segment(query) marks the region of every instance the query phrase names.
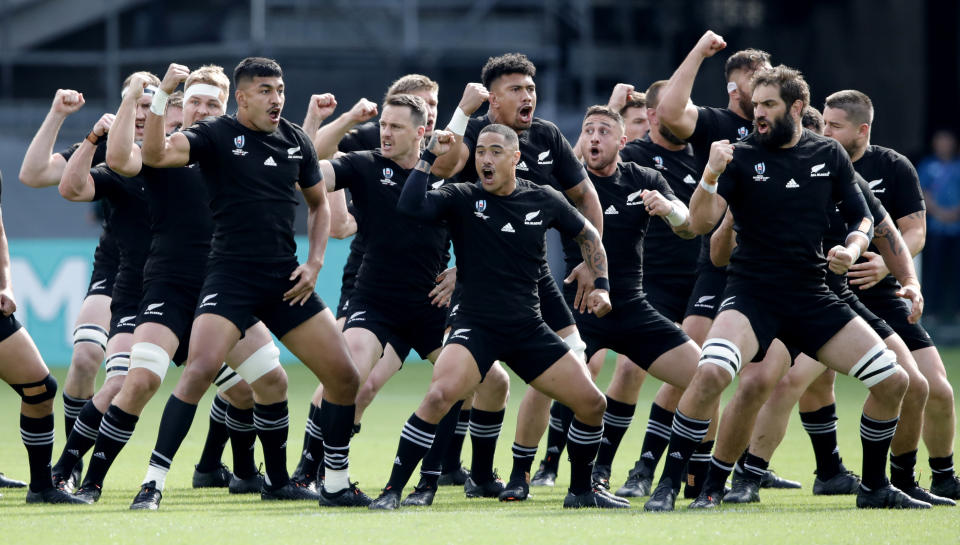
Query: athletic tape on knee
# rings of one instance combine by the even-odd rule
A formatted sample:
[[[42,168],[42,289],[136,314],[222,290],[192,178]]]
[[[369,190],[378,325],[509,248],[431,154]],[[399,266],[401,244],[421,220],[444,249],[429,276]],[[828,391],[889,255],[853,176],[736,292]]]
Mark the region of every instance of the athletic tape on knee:
[[[442,338],[441,345],[441,346],[445,346],[452,330],[451,329],[447,329],[444,333]]]
[[[710,338],[704,344],[698,366],[709,364],[717,365],[730,373],[731,378],[735,378],[741,367],[741,355],[739,349],[734,343],[722,338]]]
[[[238,375],[249,384],[251,384],[280,365],[279,357],[280,351],[272,341],[259,349],[247,359],[235,370]]]
[[[170,358],[168,353],[162,348],[155,344],[147,342],[140,342],[133,345],[130,354],[130,360],[129,367],[146,369],[159,377],[162,382],[170,365]]]
[[[108,357],[105,364],[106,372],[106,380],[116,376],[124,376],[128,373],[130,364],[130,352],[117,352]]]
[[[585,343],[581,338],[578,331],[575,331],[563,339],[563,341],[574,354],[580,359],[585,362],[586,360],[586,349],[587,347]]]
[[[868,351],[851,369],[849,375],[861,381],[865,386],[869,388],[879,383],[888,378],[897,372],[898,366],[895,353],[886,348],[885,344],[879,343]]]
[[[43,380],[34,383],[18,384],[13,384],[9,385],[18,393],[24,403],[35,405],[42,403],[55,397],[58,385],[56,380],[52,375],[48,374]]]
[[[217,387],[217,391],[221,393],[231,388],[242,381],[242,377],[225,363],[223,363],[214,380],[214,383]]]
[[[106,330],[97,324],[80,324],[75,329],[73,333],[73,341],[74,345],[85,342],[95,344],[105,351],[108,338],[108,334]]]

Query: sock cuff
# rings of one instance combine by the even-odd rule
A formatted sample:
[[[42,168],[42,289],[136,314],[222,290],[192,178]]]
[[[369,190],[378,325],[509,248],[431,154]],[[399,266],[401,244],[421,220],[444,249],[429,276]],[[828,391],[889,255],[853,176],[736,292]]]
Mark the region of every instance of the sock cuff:
[[[115,405],[111,404],[104,416],[105,419],[108,418],[115,423],[132,429],[139,420],[139,416],[124,411]]]
[[[928,460],[930,468],[933,473],[947,473],[952,474],[954,470],[953,457],[952,452],[950,455],[943,457],[929,457]]]
[[[836,411],[836,404],[830,404],[813,411],[805,412],[800,411],[799,415],[803,423],[818,424],[832,422],[836,422],[838,418]]]
[[[598,443],[602,440],[603,426],[594,426],[586,424],[574,417],[568,429],[567,438],[569,443],[591,444]]]
[[[675,416],[674,412],[669,411],[655,403],[651,403],[651,407],[649,417],[650,421],[655,421],[667,424],[671,424]]]
[[[695,448],[694,454],[704,454],[709,455],[712,451],[715,441],[711,440],[712,441],[703,441],[697,445],[696,450]]]
[[[534,458],[536,455],[538,447],[536,446],[530,447],[522,446],[517,443],[513,443],[512,448],[512,453],[515,458],[520,457],[525,457]]]
[[[283,400],[272,404],[264,404],[254,403],[254,414],[275,414],[288,413],[288,404],[287,400]]]
[[[489,425],[494,424],[502,424],[505,413],[505,408],[498,411],[486,411],[475,408],[471,410],[470,419],[471,424]]]
[[[711,464],[724,471],[728,473],[732,472],[735,462],[726,462],[719,459],[714,456],[710,456]]]
[[[407,423],[409,425],[420,431],[424,432],[431,435],[435,434],[438,425],[429,423],[423,420],[418,416],[414,412],[408,420]]]
[[[465,409],[461,408],[458,418],[458,422],[467,422],[470,420],[472,411],[471,408]]]
[[[607,405],[606,409],[606,413],[620,417],[628,417],[632,419],[635,412],[636,406],[635,404],[630,404],[618,401],[607,396],[606,397],[606,401]]]

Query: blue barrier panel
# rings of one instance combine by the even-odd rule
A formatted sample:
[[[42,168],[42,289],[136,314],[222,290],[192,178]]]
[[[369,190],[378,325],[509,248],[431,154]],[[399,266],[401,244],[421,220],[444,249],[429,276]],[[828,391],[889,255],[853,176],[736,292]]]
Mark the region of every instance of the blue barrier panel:
[[[69,366],[72,349],[72,332],[77,314],[85,296],[91,272],[93,251],[97,243],[96,239],[11,239],[10,244],[12,279],[15,299],[18,306],[16,316],[28,329],[48,366]],[[328,306],[335,307],[339,299],[341,274],[349,252],[349,240],[330,239],[327,246],[324,266],[318,277],[317,292]],[[306,237],[297,237],[298,257],[301,262],[306,258],[308,248]],[[281,359],[287,363],[295,358],[283,348]]]

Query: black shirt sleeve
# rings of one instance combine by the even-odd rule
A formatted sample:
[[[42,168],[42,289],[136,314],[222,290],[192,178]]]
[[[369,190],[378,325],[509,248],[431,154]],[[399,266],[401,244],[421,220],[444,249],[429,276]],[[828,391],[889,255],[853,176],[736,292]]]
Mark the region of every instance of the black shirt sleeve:
[[[911,163],[904,156],[896,154],[894,161],[894,173],[895,183],[888,185],[894,193],[889,201],[890,205],[890,214],[894,220],[900,219],[913,213],[925,210],[925,204],[917,172]]]
[[[446,184],[435,190],[427,191],[430,175],[415,168],[411,172],[403,186],[397,207],[401,213],[421,219],[433,220],[441,218],[448,214],[463,193],[458,183]]]
[[[351,152],[331,160],[330,162],[335,174],[335,190],[350,189],[351,193],[358,191],[354,186],[361,185],[355,182],[362,179],[362,175],[358,163],[360,156],[360,152]]]
[[[696,124],[693,132],[687,141],[697,149],[708,149],[719,133],[719,126],[718,115],[714,108],[704,107],[697,107],[698,115]]]
[[[379,147],[379,127],[375,121],[370,121],[354,127],[342,138],[338,145],[338,150],[344,153],[367,150],[371,150]]]
[[[188,163],[203,162],[211,157],[215,154],[214,137],[213,128],[210,121],[200,121],[194,125],[181,131],[187,139],[190,146]]]
[[[856,181],[857,175],[849,158],[837,143],[834,147],[836,158],[836,168],[837,176],[832,178],[833,184],[833,197],[847,227],[848,233],[858,230],[866,234],[869,242],[873,237],[873,217],[868,208],[864,195]]]
[[[570,144],[558,129],[555,128],[555,148],[557,151],[557,163],[554,170],[555,177],[562,188],[566,190],[573,188],[583,181],[587,175],[582,163],[578,160]]]
[[[105,166],[98,166],[90,169],[90,174],[94,181],[95,193],[92,200],[97,201],[103,199],[110,199],[124,191],[122,184],[125,183],[111,170]]]
[[[106,154],[106,139],[102,139],[98,144],[91,163],[93,165],[98,165],[105,162]],[[67,161],[69,160],[79,147],[80,143],[76,143],[58,153]]]

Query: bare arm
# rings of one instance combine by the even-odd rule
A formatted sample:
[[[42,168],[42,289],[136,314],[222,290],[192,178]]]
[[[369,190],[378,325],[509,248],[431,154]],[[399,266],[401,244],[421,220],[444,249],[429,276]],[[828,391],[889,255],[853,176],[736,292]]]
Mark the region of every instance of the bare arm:
[[[734,219],[731,211],[728,209],[719,228],[711,235],[710,248],[710,257],[713,264],[718,267],[722,267],[729,264],[729,260],[733,250],[737,246],[735,232],[733,228],[734,223]]]
[[[330,225],[330,210],[323,184],[318,183],[302,191],[308,207],[308,232],[309,248],[307,261],[297,267],[291,275],[289,280],[296,280],[296,284],[284,294],[283,300],[288,301],[290,305],[298,304],[303,305],[314,291],[318,275],[323,263]]]
[[[53,186],[59,184],[66,162],[61,154],[53,154],[53,147],[63,122],[70,114],[79,110],[84,104],[83,94],[76,91],[61,89],[55,95],[52,106],[30,144],[24,157],[19,174],[20,181],[27,186],[36,188]]]
[[[13,296],[10,260],[8,243],[4,227],[2,221],[2,215],[0,215],[0,311],[4,316],[8,316],[16,311],[16,304]]]
[[[703,60],[712,56],[726,46],[723,38],[711,31],[707,31],[700,39],[671,77],[668,83],[661,93],[657,113],[658,117],[673,134],[682,139],[688,139],[695,129],[698,115],[696,107],[690,102],[690,95],[698,72]]]
[[[471,152],[463,141],[464,130],[455,130],[452,124],[448,124],[444,130],[453,133],[454,143],[450,151],[437,157],[432,166],[431,173],[440,178],[450,178],[464,169],[473,167],[466,164]],[[484,86],[478,83],[468,83],[465,89],[451,122],[458,118],[462,121],[459,114],[469,117],[473,115],[476,111],[489,97],[489,92]],[[463,128],[467,127],[465,122]]]
[[[178,131],[167,137],[165,133],[164,115],[157,115],[152,109],[147,113],[144,130],[144,137],[141,147],[142,163],[155,168],[164,168],[185,166],[189,163],[190,153],[190,144],[186,137]],[[159,88],[168,94],[173,92],[180,82],[184,81],[189,74],[187,67],[175,63],[170,65]]]
[[[328,194],[330,206],[330,236],[337,239],[345,239],[357,232],[358,226],[355,218],[348,210],[346,199],[345,190],[339,190]]]
[[[586,308],[600,318],[609,312],[612,308],[609,297],[609,285],[607,261],[606,254],[602,244],[600,234],[589,222],[585,222],[583,229],[574,239],[580,247],[584,262],[595,280],[594,287],[586,296]],[[600,282],[606,283],[601,286]]]
[[[323,93],[325,94],[312,95],[309,102],[307,113],[303,122],[302,128],[307,135],[315,135],[324,120],[332,114],[337,105],[334,95],[330,93]]]
[[[107,141],[106,161],[108,168],[124,176],[132,177],[138,174],[142,168],[142,161],[139,147],[134,144],[135,136],[135,124],[137,104],[143,93],[143,88],[148,82],[140,76],[135,76],[130,84],[130,89],[122,101],[111,129],[111,138]]]
[[[312,131],[307,131],[307,135],[312,135],[312,139],[318,158],[325,159],[333,157],[336,153],[340,142],[347,133],[358,124],[366,121],[376,116],[378,112],[377,105],[363,97],[349,110],[330,123]],[[314,107],[313,100],[310,107]]]
[[[721,219],[727,207],[725,199],[716,193],[716,185],[720,176],[733,157],[733,146],[726,140],[716,141],[711,145],[710,156],[701,178],[703,183],[698,185],[691,197],[689,208],[690,224],[690,230],[694,233],[700,235],[708,233]],[[704,184],[713,188],[713,192],[705,189]]]
[[[894,226],[888,214],[875,225],[873,241],[881,255],[886,266],[903,287],[896,293],[900,297],[910,299],[912,303],[911,313],[907,320],[911,323],[916,323],[922,314],[924,302],[913,260],[907,244],[901,234]]]
[[[909,251],[911,256],[916,257],[922,250],[925,244],[926,230],[926,211],[922,210],[900,218],[896,220],[896,225]]]
[[[91,164],[97,147],[85,139],[66,164],[58,189],[62,197],[72,202],[87,202],[92,201],[96,194],[94,181],[90,173]]]
[[[578,184],[564,192],[574,205],[587,219],[596,229],[598,233],[602,236],[603,224],[603,219],[602,208],[597,193],[589,177],[586,177]]]

